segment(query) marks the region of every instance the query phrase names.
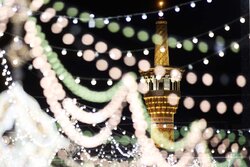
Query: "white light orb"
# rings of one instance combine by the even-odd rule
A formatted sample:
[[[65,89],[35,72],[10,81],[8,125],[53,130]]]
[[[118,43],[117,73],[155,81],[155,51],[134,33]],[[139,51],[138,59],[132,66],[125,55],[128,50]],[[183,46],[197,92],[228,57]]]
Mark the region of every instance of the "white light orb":
[[[177,105],[179,101],[179,97],[180,98],[177,94],[173,93],[170,93],[168,97],[168,103],[173,106]]]
[[[174,69],[170,71],[170,73],[171,81],[174,82],[176,81],[177,82],[181,81],[182,75],[181,73],[178,69]]]
[[[206,113],[210,110],[211,106],[210,102],[206,100],[202,100],[204,101],[201,101],[200,106],[201,111],[205,113]]]
[[[195,103],[194,99],[191,97],[186,97],[183,102],[183,105],[188,109],[192,109],[194,107]]]
[[[61,33],[63,29],[58,23],[54,23],[53,25],[52,23],[51,29],[52,33],[57,34]]]
[[[120,49],[116,48],[112,48],[109,52],[109,54],[110,58],[114,60],[118,60],[122,57],[122,53]]]
[[[99,53],[105,53],[107,51],[108,47],[106,43],[104,42],[100,41],[96,43],[95,46],[95,50]]]
[[[226,103],[221,101],[221,102],[218,103],[216,107],[218,113],[220,114],[224,114],[226,112],[227,108],[227,107]]]
[[[134,56],[125,56],[124,59],[124,63],[128,66],[134,66],[136,64],[136,60]]]
[[[236,81],[237,85],[242,88],[243,87],[245,86],[247,81],[246,82],[246,78],[242,75],[238,75],[240,76],[237,76]]]
[[[81,37],[83,38],[81,39],[83,44],[88,46],[89,45],[93,44],[94,40],[94,37],[90,34],[85,34]]]
[[[205,86],[211,86],[213,82],[213,78],[211,74],[207,73],[205,73],[202,77],[202,81]]]
[[[89,62],[94,60],[95,58],[95,52],[93,50],[87,49],[89,50],[85,50],[83,53],[83,58],[84,60]]]
[[[149,89],[148,85],[149,84],[140,82],[138,85],[138,91],[143,94],[144,94],[148,93]]]
[[[75,38],[73,35],[74,34],[68,33],[66,34],[64,34],[62,40],[64,44],[69,45],[70,45],[74,42]]]
[[[188,83],[192,85],[196,83],[197,81],[197,75],[193,72],[188,72],[186,76],[186,79]]]
[[[236,102],[233,106],[233,111],[237,114],[239,115],[240,114],[243,112],[243,106],[241,102]]]
[[[166,71],[164,67],[162,66],[156,66],[154,69],[154,71],[155,75],[160,77],[160,78],[165,75]]]
[[[109,75],[112,79],[116,80],[120,78],[122,74],[121,70],[117,67],[112,67],[109,71]]]
[[[108,62],[106,60],[102,59],[101,59],[97,61],[96,64],[96,68],[100,71],[104,71],[108,69]]]
[[[142,59],[144,60],[140,60],[138,64],[139,69],[144,72],[145,72],[149,70],[151,66],[148,60]]]

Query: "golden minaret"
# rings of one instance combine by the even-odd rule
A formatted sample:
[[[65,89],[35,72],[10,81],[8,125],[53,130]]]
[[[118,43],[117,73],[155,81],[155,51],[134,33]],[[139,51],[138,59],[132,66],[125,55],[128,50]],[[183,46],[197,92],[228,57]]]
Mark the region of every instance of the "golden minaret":
[[[169,61],[168,41],[167,28],[167,22],[162,16],[156,22],[156,34],[161,38],[159,43],[155,44],[154,61],[154,68],[150,68],[149,70],[145,72],[140,71],[141,76],[143,77],[147,84],[149,89],[148,93],[144,95],[144,99],[146,103],[147,109],[151,117],[151,121],[150,134],[152,139],[157,138],[156,128],[166,138],[174,142],[174,115],[177,111],[179,102],[180,94],[180,83],[182,76],[183,70],[179,68],[171,67]],[[164,4],[163,0],[159,1],[159,6],[162,8]],[[161,72],[159,73],[157,69],[160,69]]]

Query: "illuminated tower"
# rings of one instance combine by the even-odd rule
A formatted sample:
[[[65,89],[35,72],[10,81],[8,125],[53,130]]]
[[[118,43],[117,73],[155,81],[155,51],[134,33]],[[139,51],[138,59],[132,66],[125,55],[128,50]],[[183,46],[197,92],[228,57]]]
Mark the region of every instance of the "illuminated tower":
[[[169,61],[168,41],[167,28],[167,21],[161,17],[156,22],[156,32],[160,37],[160,43],[155,44],[154,61],[154,67],[145,72],[140,72],[142,76],[146,82],[148,86],[149,92],[143,96],[146,103],[148,111],[151,117],[151,139],[157,137],[155,131],[157,129],[167,138],[173,141],[174,139],[174,115],[176,112],[178,107],[180,95],[180,83],[182,75],[183,70],[179,68],[171,67]],[[161,7],[164,6],[163,1],[159,2]]]

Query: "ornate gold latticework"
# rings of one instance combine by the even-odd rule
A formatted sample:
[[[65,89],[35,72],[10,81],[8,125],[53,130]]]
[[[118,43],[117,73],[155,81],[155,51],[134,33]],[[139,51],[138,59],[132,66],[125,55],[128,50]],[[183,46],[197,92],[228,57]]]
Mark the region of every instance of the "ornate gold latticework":
[[[155,44],[155,48],[154,65],[156,66],[160,65],[161,66],[169,66],[169,55],[168,46],[168,42],[167,37],[168,39],[167,30],[167,21],[163,20],[160,20],[156,22],[156,34],[160,35],[161,37],[161,43],[157,44]]]

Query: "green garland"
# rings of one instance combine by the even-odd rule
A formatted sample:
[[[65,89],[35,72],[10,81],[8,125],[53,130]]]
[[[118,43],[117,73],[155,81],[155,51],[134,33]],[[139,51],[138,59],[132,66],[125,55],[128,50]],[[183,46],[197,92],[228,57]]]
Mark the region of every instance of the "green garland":
[[[84,86],[80,85],[76,83],[74,78],[71,74],[64,66],[59,59],[57,53],[53,51],[47,40],[45,38],[45,34],[41,31],[41,27],[37,25],[36,30],[37,28],[37,36],[42,40],[42,44],[40,45],[44,48],[44,53],[47,57],[48,61],[52,67],[58,77],[63,75],[62,83],[75,95],[87,101],[99,103],[102,103],[110,101],[114,95],[121,86],[122,85],[122,81],[120,81],[116,84],[107,90],[105,91],[94,91]],[[36,22],[36,18],[29,18],[32,20]]]

